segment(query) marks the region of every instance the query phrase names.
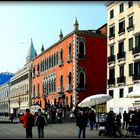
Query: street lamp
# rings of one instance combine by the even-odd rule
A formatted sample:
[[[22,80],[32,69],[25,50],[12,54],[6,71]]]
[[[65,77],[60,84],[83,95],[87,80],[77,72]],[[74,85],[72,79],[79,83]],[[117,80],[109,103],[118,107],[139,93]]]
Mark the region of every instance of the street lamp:
[[[19,114],[20,112],[20,107],[22,100],[21,102],[20,95],[18,100],[19,110]]]
[[[10,99],[8,97],[8,101],[9,113],[9,117],[10,115]]]

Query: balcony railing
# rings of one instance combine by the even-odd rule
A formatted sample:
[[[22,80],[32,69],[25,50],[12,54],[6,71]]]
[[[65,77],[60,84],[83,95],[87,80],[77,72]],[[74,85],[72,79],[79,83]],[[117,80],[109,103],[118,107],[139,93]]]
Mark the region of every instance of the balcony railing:
[[[39,74],[39,71],[36,71],[36,76],[40,75]]]
[[[115,78],[110,78],[112,79],[108,79],[108,85],[115,85]]]
[[[67,86],[66,84],[66,91],[72,91],[72,84],[68,84]]]
[[[119,29],[118,34],[125,33],[125,29]]]
[[[64,92],[64,88],[62,87],[58,87],[58,93],[63,93]]]
[[[68,55],[67,58],[67,62],[70,62],[72,60],[72,56],[70,55]]]
[[[131,26],[130,24],[127,28],[127,30],[133,29],[134,27],[133,23]]]
[[[125,58],[126,53],[124,52],[119,52],[117,55],[117,59]]]
[[[115,36],[115,34],[110,34],[109,37],[109,39],[112,38],[116,37]]]
[[[108,62],[112,62],[115,61],[115,55],[112,55],[108,57]]]
[[[138,47],[133,48],[132,53],[135,54],[140,53],[140,46]]]
[[[138,80],[140,80],[140,73],[136,74],[132,74],[134,75],[132,77],[133,81]]]
[[[35,76],[35,73],[32,73],[32,78],[36,77]]]
[[[61,58],[58,63],[60,67],[61,66],[63,65],[63,60]]]
[[[117,79],[117,83],[125,83],[126,77],[124,76],[119,77]]]

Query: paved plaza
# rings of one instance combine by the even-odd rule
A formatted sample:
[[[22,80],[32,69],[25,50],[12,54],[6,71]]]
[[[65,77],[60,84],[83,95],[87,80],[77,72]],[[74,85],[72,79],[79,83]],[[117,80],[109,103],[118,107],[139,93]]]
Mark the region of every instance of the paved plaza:
[[[78,131],[78,127],[76,126],[75,122],[64,122],[62,123],[50,124],[49,123],[47,127],[45,127],[44,132],[45,132],[44,137],[45,139],[49,138],[50,139],[68,139],[77,138]],[[25,137],[25,130],[26,129],[22,128],[22,124],[4,123],[0,123],[0,139],[6,139],[4,138],[15,139],[24,139]],[[98,136],[98,130],[94,129],[95,130],[90,130],[90,129],[88,126],[86,129],[86,138],[93,139],[98,139],[98,138],[102,139],[106,138],[108,139],[112,137]],[[38,138],[37,127],[33,127],[33,138]],[[123,131],[123,134],[126,134],[126,131]],[[3,119],[1,118],[0,118],[1,121]]]

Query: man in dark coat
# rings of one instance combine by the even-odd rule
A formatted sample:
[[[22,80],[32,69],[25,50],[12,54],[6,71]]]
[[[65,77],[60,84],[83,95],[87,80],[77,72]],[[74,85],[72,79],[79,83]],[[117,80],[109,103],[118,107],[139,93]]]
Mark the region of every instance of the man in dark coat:
[[[96,120],[96,116],[94,112],[94,110],[91,110],[89,113],[89,120],[90,126],[90,130],[93,130],[94,125],[95,127]]]
[[[37,126],[38,132],[38,138],[44,138],[44,126],[46,125],[47,127],[47,121],[44,115],[41,111],[41,109],[38,109],[38,115],[35,120],[35,125]]]
[[[86,136],[86,129],[88,121],[87,116],[84,112],[85,111],[80,111],[79,115],[77,117],[76,124],[79,128],[78,138],[82,137],[81,136],[82,131],[83,133],[83,138],[87,137]]]

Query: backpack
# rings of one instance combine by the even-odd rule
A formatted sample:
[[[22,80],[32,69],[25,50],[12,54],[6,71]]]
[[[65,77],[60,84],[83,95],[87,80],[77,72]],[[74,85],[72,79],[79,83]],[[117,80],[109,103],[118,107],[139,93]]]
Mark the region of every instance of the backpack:
[[[46,125],[45,119],[43,115],[39,115],[37,118],[36,123],[37,126],[42,126]]]

